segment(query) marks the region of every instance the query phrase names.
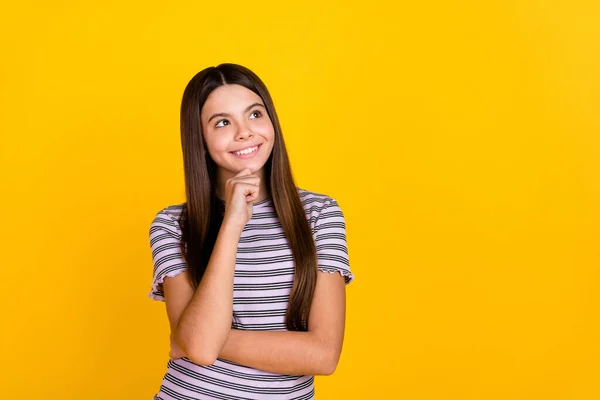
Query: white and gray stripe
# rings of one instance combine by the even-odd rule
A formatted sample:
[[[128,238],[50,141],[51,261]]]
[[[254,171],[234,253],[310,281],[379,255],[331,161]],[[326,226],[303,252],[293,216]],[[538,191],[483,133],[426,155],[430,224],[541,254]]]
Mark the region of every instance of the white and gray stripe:
[[[239,240],[234,277],[234,311],[236,318],[233,327],[237,329],[254,330],[286,330],[285,315],[294,277],[294,265],[291,250],[277,216],[271,198],[254,204],[252,218],[244,228]],[[219,399],[227,400],[282,399],[310,400],[314,398],[314,376],[300,376],[276,374],[258,370],[220,359],[210,366],[200,366],[185,358],[168,361],[165,375],[155,400],[174,400]],[[354,278],[349,267],[344,215],[336,201],[329,196],[298,188],[317,249],[319,270],[330,273],[340,272],[348,285]],[[181,231],[178,220],[185,207],[185,203],[169,206],[159,211],[152,222],[149,233],[154,267],[152,288],[148,296],[154,300],[165,301],[162,286],[165,277],[173,277],[184,271],[187,267],[179,249]],[[224,202],[220,208],[224,211]]]

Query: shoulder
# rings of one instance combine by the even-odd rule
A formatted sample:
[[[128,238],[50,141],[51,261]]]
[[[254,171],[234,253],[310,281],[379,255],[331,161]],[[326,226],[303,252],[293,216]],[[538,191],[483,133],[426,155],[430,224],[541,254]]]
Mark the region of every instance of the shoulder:
[[[322,209],[332,205],[337,205],[337,201],[329,195],[312,191],[297,187],[298,192],[305,209],[315,208]]]
[[[311,191],[298,187],[297,189],[311,227],[314,231],[319,223],[320,221],[334,217],[339,217],[343,218],[343,213],[336,199],[327,194]]]
[[[180,204],[174,204],[165,207],[156,212],[150,226],[150,235],[159,231],[166,231],[175,235],[181,238],[182,232],[180,222],[180,218],[185,208],[185,202]]]

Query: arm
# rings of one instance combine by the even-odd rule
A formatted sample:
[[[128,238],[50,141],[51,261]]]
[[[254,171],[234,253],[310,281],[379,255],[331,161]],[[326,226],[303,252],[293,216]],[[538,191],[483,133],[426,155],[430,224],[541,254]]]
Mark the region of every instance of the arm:
[[[296,375],[330,375],[335,371],[340,355],[343,341],[345,320],[345,288],[344,279],[338,274],[331,274],[323,272],[317,272],[317,283],[309,317],[309,330],[305,332],[283,331],[260,331],[232,330],[219,357],[228,360],[260,370],[276,373]],[[171,338],[171,358],[179,358],[184,357],[186,353]],[[171,315],[176,318],[177,314],[175,310]]]
[[[345,321],[345,283],[352,281],[353,277],[349,269],[344,216],[342,210],[334,199],[329,198],[324,204],[315,223],[315,243],[317,248],[318,268],[316,285],[308,322],[308,332],[270,331],[255,331],[235,330],[231,332],[220,357],[240,364],[275,373],[314,375],[327,375],[333,373],[339,360],[343,341]],[[340,273],[328,273],[336,271]]]
[[[233,282],[238,241],[241,233],[237,228],[222,224],[204,275],[195,293],[188,280],[187,272],[165,279],[163,284],[166,306],[173,339],[190,360],[200,365],[209,365],[213,364],[226,342],[231,329],[233,300]]]
[[[231,330],[231,331],[218,357],[255,368],[276,373],[325,375],[333,373],[337,365],[341,351],[344,333],[345,317],[345,284],[354,279],[348,268],[344,218],[341,210],[335,201],[331,201],[320,215],[320,220],[316,223],[320,227],[316,237],[318,246],[319,268],[328,271],[340,271],[340,274],[324,272],[317,273],[317,280],[308,323],[309,332]],[[182,357],[186,354],[172,340],[171,357]],[[342,272],[346,278],[341,277]]]
[[[298,375],[330,375],[335,371],[342,349],[345,320],[345,285],[343,277],[339,274],[332,274],[318,271],[317,276],[317,281],[308,321],[309,330],[305,332],[287,331],[258,331],[232,330],[226,343],[219,357],[247,366],[265,371],[283,374]]]

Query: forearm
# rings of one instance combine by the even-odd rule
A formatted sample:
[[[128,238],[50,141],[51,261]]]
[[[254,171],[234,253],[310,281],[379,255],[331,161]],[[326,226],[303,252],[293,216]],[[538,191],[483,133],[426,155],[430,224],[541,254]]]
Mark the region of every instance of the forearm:
[[[219,357],[240,364],[264,371],[282,374],[299,375],[330,375],[335,369],[339,356],[339,352],[313,332],[281,331],[253,331],[232,329],[222,350]]]
[[[192,360],[201,364],[212,364],[225,344],[231,329],[233,300],[233,284],[237,249],[240,233],[239,229],[226,225],[222,225],[216,240],[209,262],[202,278],[192,298],[182,313],[176,328],[175,335],[177,341]]]

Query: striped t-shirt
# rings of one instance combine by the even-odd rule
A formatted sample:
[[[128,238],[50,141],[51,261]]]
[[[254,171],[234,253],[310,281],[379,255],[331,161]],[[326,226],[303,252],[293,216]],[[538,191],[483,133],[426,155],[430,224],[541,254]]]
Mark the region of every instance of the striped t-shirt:
[[[294,263],[290,247],[278,218],[271,198],[254,203],[252,218],[244,228],[239,239],[234,276],[233,310],[236,316],[235,328],[246,330],[286,330],[285,317],[294,277]],[[289,375],[266,372],[221,359],[209,366],[201,366],[184,357],[180,359],[169,359],[159,392],[155,395],[154,400],[224,399],[229,400],[262,399],[314,399],[314,377],[305,375]],[[338,272],[345,278],[346,286],[354,279],[349,267],[344,215],[336,201],[329,196],[297,188],[315,241],[318,259],[318,269],[330,273]],[[161,301],[165,301],[162,286],[163,278],[176,276],[187,268],[179,247],[182,234],[178,220],[185,207],[184,203],[166,207],[157,213],[151,224],[149,235],[154,267],[152,288],[148,297]],[[221,199],[221,213],[225,208],[225,203]]]

